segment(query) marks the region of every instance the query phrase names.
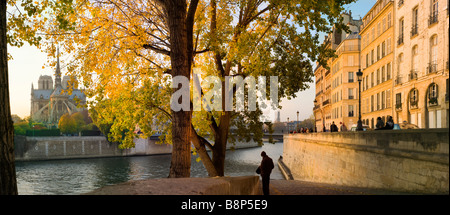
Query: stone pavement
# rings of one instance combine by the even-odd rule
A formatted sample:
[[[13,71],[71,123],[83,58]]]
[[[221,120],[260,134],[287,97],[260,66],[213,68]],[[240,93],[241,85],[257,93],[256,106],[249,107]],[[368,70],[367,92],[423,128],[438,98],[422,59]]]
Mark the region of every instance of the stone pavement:
[[[417,193],[395,192],[393,191],[363,188],[340,186],[336,185],[309,182],[294,180],[270,180],[270,189],[271,195],[417,195]]]

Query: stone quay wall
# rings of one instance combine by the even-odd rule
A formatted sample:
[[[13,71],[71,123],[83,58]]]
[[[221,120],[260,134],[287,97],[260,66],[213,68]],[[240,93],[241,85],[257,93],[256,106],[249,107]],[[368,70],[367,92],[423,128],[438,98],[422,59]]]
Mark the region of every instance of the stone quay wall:
[[[15,136],[15,157],[16,161],[48,160],[61,159],[87,158],[106,157],[128,156],[143,155],[170,154],[173,146],[164,144],[157,144],[155,140],[147,139],[135,139],[135,148],[127,149],[120,149],[118,143],[109,143],[104,136],[58,137],[35,137]]]
[[[59,159],[91,158],[102,157],[135,156],[155,155],[172,153],[172,145],[159,143],[155,140],[150,138],[144,139],[134,139],[135,147],[128,149],[120,149],[118,143],[109,143],[104,136],[74,136],[68,137],[64,136],[58,137],[37,137],[15,136],[15,157],[16,161],[52,160]],[[256,142],[252,141],[248,142],[236,142],[236,144],[228,144],[228,149],[234,148],[237,149],[255,147],[259,146]]]
[[[436,194],[443,193],[449,194],[449,129],[420,129],[416,130],[400,130],[353,132],[294,134],[285,135],[283,147],[283,161],[295,180],[325,183],[348,186],[382,189],[411,192]]]

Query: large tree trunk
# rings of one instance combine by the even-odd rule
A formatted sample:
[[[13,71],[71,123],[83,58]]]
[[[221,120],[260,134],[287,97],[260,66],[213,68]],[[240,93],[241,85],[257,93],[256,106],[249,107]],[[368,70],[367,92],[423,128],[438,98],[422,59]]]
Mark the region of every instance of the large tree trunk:
[[[185,0],[173,0],[164,2],[167,14],[167,19],[170,35],[171,53],[170,53],[173,77],[180,76],[184,76],[190,79],[190,64],[188,52],[188,43],[193,41],[188,40],[186,25],[187,11],[187,4]],[[172,133],[173,149],[169,177],[190,177],[191,155],[190,139],[191,129],[191,120],[192,112],[187,110],[181,110],[176,112],[172,110]],[[180,89],[174,89],[174,92]],[[182,98],[186,100],[190,98]]]
[[[212,162],[218,174],[218,176],[224,176],[224,171],[226,152],[228,136],[231,116],[231,112],[227,111],[226,110],[220,118],[220,124],[218,128],[218,132],[216,132],[215,137],[215,142],[214,146]]]
[[[0,3],[0,195],[18,195],[15,169],[14,144],[14,130],[11,116],[9,96],[8,73],[8,63],[6,35],[7,30],[6,19],[6,1],[2,0]]]

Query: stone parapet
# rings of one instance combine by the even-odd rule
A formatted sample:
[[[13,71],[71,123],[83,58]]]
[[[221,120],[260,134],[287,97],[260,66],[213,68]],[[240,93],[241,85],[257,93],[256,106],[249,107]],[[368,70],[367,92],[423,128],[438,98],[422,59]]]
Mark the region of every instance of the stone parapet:
[[[88,193],[85,195],[261,195],[261,190],[259,184],[259,176],[243,176],[239,177],[225,177],[203,178],[166,178],[131,181],[115,185],[107,186],[98,189]]]
[[[449,193],[449,137],[447,129],[424,130],[399,130],[355,132],[297,134],[284,136],[283,160],[295,180],[299,180],[349,186],[386,189],[398,191],[429,193]]]

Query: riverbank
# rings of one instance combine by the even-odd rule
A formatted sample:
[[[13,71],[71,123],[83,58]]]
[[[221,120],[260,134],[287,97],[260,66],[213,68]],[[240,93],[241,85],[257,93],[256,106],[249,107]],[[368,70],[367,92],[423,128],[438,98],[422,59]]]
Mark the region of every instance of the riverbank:
[[[134,140],[135,144],[135,148],[125,149],[121,149],[119,143],[111,143],[103,136],[77,136],[67,137],[63,136],[59,137],[39,137],[15,136],[15,157],[16,161],[58,160],[69,159],[99,158],[104,157],[117,157],[136,156],[157,155],[172,154],[172,145],[160,143],[157,138],[150,137],[145,139],[137,138]],[[228,144],[227,149],[241,149],[258,147],[257,143],[252,140],[249,142],[237,142],[234,144]]]

